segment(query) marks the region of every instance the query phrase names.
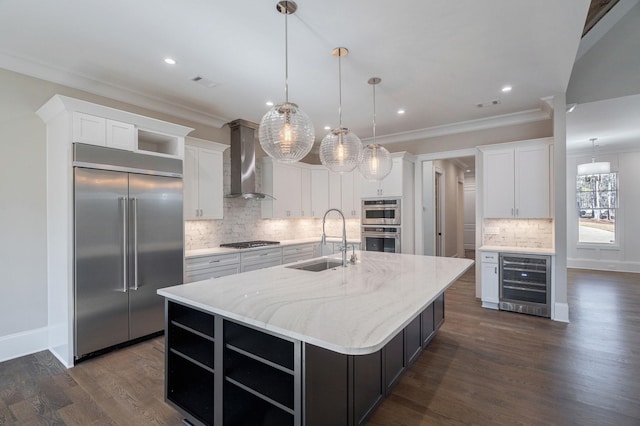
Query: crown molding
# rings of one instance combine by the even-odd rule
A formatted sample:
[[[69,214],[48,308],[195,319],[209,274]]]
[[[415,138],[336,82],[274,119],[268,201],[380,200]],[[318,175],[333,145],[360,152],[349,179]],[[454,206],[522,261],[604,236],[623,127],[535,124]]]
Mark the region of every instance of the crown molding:
[[[23,58],[0,51],[0,67],[15,72],[36,78],[112,99],[118,101],[127,103],[161,113],[209,126],[220,128],[229,121],[228,119],[204,113],[194,109],[168,102],[165,100],[120,87],[61,69],[30,59]]]
[[[488,129],[551,119],[551,115],[543,108],[542,108],[496,116],[437,126],[376,137],[376,142],[382,144],[388,144],[413,141],[441,136]],[[368,142],[373,138],[362,139]]]

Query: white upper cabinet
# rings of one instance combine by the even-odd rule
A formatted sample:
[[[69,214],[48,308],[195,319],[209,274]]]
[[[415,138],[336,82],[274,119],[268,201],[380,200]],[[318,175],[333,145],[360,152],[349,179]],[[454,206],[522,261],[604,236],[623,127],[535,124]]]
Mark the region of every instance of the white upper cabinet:
[[[495,147],[489,147],[483,148],[483,192],[484,218],[546,218],[551,217],[550,198],[550,149],[549,140],[544,140],[511,145],[507,148]]]
[[[413,185],[413,170],[414,164],[407,153],[402,152],[392,154],[393,164],[391,172],[381,181],[370,181],[362,178],[361,189],[362,198],[393,197],[413,197],[412,189]]]
[[[128,123],[124,123],[112,120],[106,120],[106,146],[108,147],[126,150],[134,150],[136,143],[136,130],[134,125]]]
[[[307,168],[301,168],[301,217],[312,217],[312,204],[311,181],[311,170]]]
[[[210,219],[223,219],[223,151],[229,147],[228,145],[187,137],[187,143],[185,150],[183,168],[183,184],[184,220]]]
[[[311,217],[317,218],[321,218],[329,207],[329,171],[323,167],[321,168],[312,168],[311,173],[310,191],[311,197]]]
[[[302,171],[300,166],[295,164],[286,164],[275,161],[269,157],[262,158],[262,191],[275,197],[261,202],[262,212],[262,218],[297,218],[302,217]]]
[[[135,146],[135,137],[136,139],[135,127],[131,124],[116,121],[78,112],[73,112],[73,127],[72,134],[73,142],[77,142],[114,148],[128,150],[133,150]]]
[[[341,204],[344,215],[348,218],[360,218],[361,210],[361,198],[360,194],[361,190],[361,183],[362,179],[358,169],[350,173],[346,173],[341,176],[341,187],[342,191],[341,196]]]

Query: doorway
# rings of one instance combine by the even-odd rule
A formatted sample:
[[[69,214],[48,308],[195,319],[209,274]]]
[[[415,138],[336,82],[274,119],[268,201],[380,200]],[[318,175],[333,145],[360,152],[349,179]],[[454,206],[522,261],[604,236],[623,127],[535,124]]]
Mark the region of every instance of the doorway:
[[[435,170],[435,180],[434,184],[435,204],[434,208],[435,216],[435,256],[444,256],[444,252],[443,241],[444,243],[443,232],[444,227],[443,225],[444,217],[442,209],[444,208],[445,203],[443,199],[445,192],[443,186],[444,184],[443,173],[441,169],[437,168]]]

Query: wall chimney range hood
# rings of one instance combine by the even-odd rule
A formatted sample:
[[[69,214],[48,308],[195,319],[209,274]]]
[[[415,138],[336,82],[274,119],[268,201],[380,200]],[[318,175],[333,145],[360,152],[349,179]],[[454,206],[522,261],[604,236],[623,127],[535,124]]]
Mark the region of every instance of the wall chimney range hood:
[[[231,161],[230,170],[230,193],[224,197],[229,198],[262,199],[268,198],[273,199],[272,195],[256,192],[256,175],[255,152],[255,131],[259,126],[255,123],[240,119],[227,123],[230,128],[230,157]]]

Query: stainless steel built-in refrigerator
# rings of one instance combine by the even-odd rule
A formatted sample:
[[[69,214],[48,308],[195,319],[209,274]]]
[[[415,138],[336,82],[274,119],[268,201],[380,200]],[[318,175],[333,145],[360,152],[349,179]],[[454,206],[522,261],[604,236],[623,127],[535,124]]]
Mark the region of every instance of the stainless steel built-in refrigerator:
[[[77,360],[106,348],[159,332],[164,328],[164,307],[162,298],[156,294],[156,289],[183,283],[182,160],[158,157],[87,145],[74,144],[74,167],[75,313],[74,355]]]

